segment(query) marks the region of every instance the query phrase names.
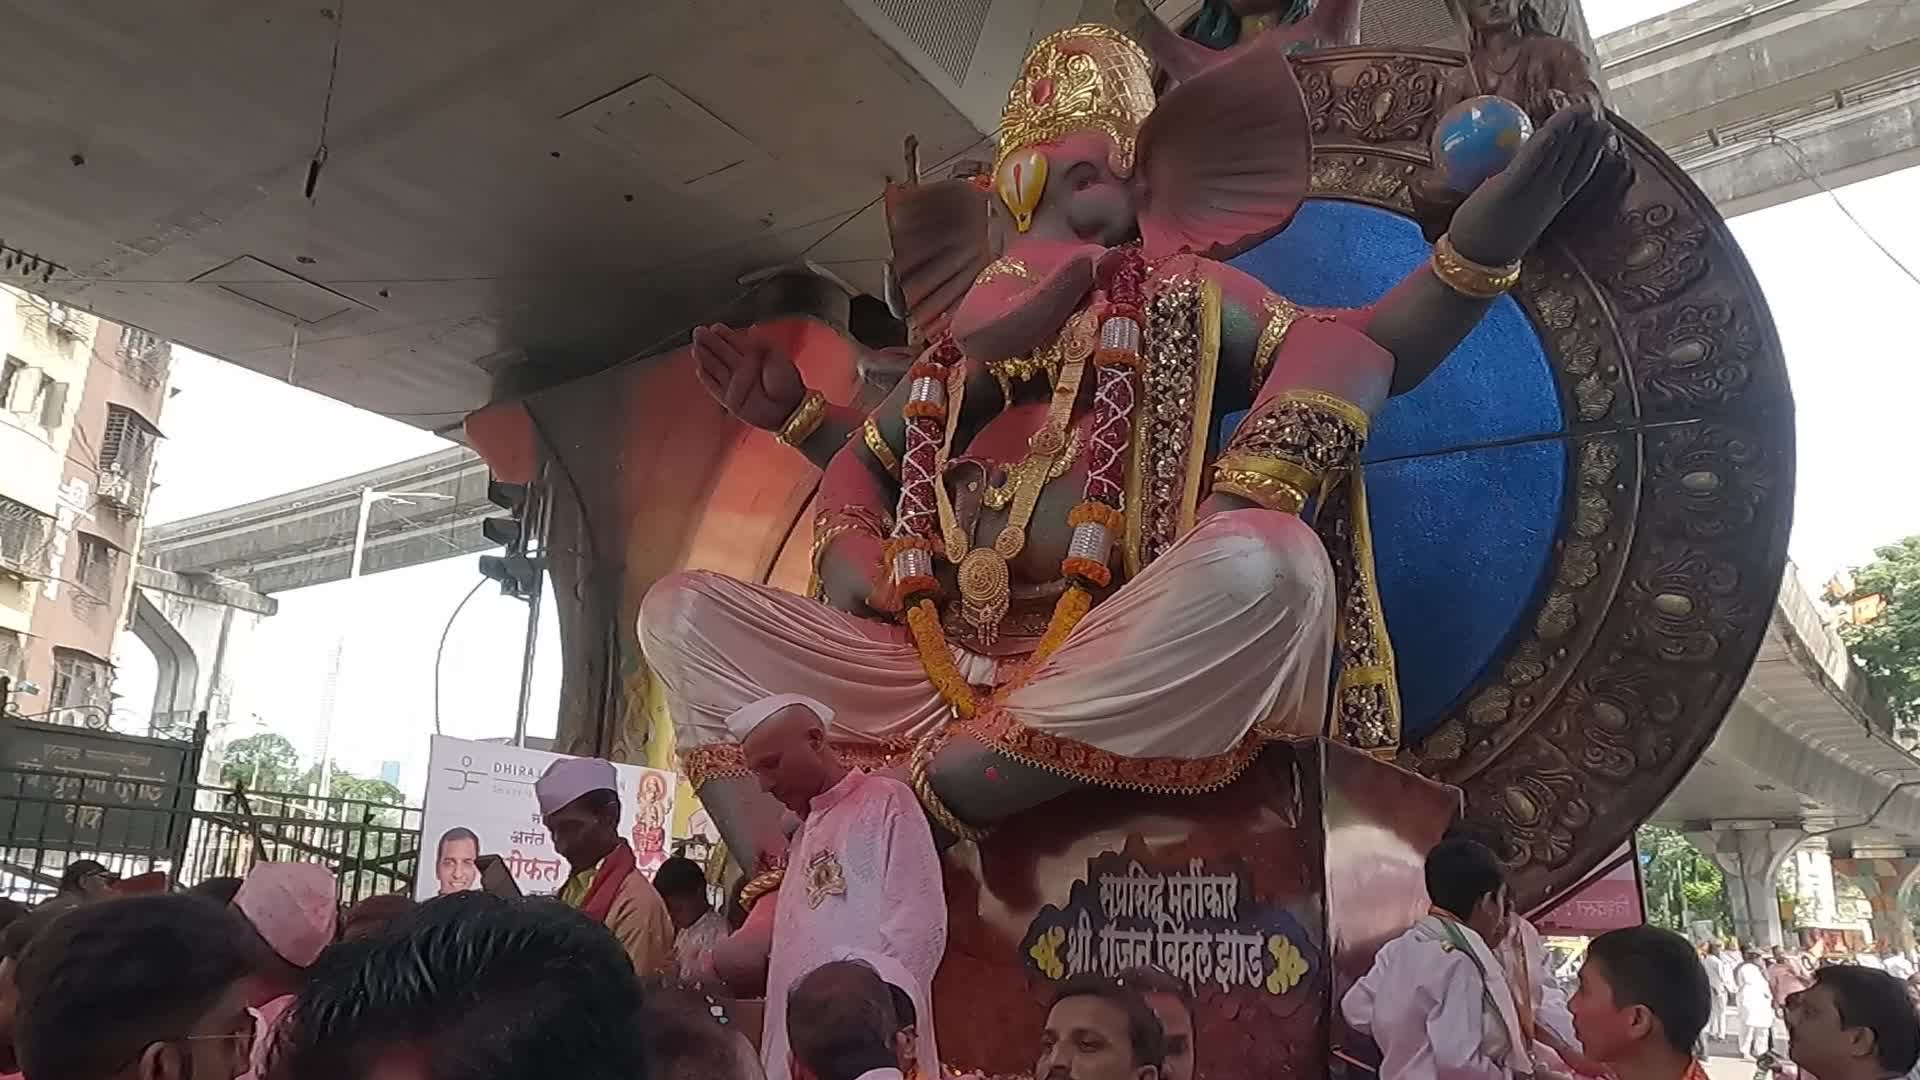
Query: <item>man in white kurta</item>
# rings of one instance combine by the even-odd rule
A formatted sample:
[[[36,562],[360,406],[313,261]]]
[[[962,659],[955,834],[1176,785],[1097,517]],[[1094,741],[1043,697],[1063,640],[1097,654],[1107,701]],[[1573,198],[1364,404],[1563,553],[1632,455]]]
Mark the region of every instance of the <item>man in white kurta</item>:
[[[778,892],[767,984],[767,1010],[761,1046],[767,1080],[790,1080],[785,1001],[794,983],[822,964],[853,957],[881,966],[912,997],[919,1019],[917,1061],[938,1062],[930,997],[932,980],[946,948],[947,918],[940,864],[926,818],[910,788],[900,782],[840,765],[824,736],[833,713],[819,702],[793,695],[780,695],[752,704],[729,718],[729,729],[742,741],[747,763],[767,791],[805,818],[789,844],[786,871]]]
[[[1495,951],[1513,990],[1523,1029],[1532,1033],[1535,1060],[1546,1064],[1556,1058],[1572,1073],[1591,1076],[1605,1076],[1604,1067],[1586,1056],[1575,1031],[1566,994],[1552,977],[1543,941],[1536,926],[1516,912],[1509,916],[1508,931]]]
[[[1348,991],[1342,1002],[1343,1015],[1357,1030],[1374,1038],[1382,1052],[1381,1080],[1504,1080],[1534,1072],[1511,990],[1486,938],[1502,939],[1505,922],[1505,887],[1497,859],[1482,844],[1451,839],[1436,847],[1427,862],[1428,891],[1436,903],[1431,913],[1381,948],[1370,971]]]

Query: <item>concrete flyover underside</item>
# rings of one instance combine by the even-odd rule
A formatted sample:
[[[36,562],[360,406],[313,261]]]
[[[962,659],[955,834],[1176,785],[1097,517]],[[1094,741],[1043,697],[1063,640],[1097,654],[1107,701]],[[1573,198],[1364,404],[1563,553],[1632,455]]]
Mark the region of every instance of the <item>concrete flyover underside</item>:
[[[493,546],[481,536],[480,520],[503,512],[487,500],[488,468],[470,449],[455,447],[241,506],[149,528],[145,536],[141,557],[147,565],[181,574],[215,573],[269,594],[347,577],[363,489],[434,493],[447,499],[377,500],[370,510],[363,573],[373,573],[485,550]]]
[[[1596,43],[1612,108],[1647,133],[1683,167],[1728,217],[1920,163],[1920,4],[1885,0],[1698,0],[1672,12],[1606,35]]]

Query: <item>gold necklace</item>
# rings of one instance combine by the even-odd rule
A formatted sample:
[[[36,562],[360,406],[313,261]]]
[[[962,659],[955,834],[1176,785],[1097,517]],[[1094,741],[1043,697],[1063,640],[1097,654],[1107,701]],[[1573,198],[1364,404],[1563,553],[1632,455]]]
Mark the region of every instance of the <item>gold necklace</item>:
[[[1038,348],[1026,356],[990,361],[985,366],[999,384],[1003,397],[1003,409],[1012,405],[1015,384],[1028,381],[1044,375],[1051,385],[1057,384],[1060,372],[1065,364],[1062,337]]]
[[[1010,562],[1024,550],[1027,528],[1042,488],[1055,474],[1055,467],[1068,445],[1067,431],[1086,360],[1092,356],[1095,336],[1091,309],[1085,309],[1069,320],[1053,348],[1062,358],[1045,423],[1029,439],[1029,455],[1009,471],[1005,487],[1011,491],[1009,519],[990,548],[973,548],[954,511],[944,478],[963,401],[965,382],[963,367],[957,367],[949,377],[947,426],[941,447],[936,454],[936,503],[948,561],[957,565],[963,616],[983,645],[991,645],[1010,605]]]
[[[1057,479],[1067,472],[1078,458],[1082,447],[1082,432],[1076,427],[1069,432],[1065,449],[1053,462],[1045,477],[1048,482]],[[1013,479],[1015,470],[1009,470],[999,484],[989,483],[982,497],[983,506],[995,510],[1004,510],[1012,501],[1014,496]]]

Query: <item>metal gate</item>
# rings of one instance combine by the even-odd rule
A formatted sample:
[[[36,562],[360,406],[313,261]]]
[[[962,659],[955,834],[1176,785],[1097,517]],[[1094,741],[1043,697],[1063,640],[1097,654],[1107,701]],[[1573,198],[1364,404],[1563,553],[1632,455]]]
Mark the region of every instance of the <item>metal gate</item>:
[[[338,875],[342,903],[412,888],[420,843],[421,809],[358,800],[208,786],[195,782],[204,743],[203,724],[191,740],[153,738],[0,717],[0,895],[32,903],[52,896],[67,865],[78,859],[94,859],[121,877],[165,869],[178,887],[215,877],[242,876],[256,860],[324,863]]]

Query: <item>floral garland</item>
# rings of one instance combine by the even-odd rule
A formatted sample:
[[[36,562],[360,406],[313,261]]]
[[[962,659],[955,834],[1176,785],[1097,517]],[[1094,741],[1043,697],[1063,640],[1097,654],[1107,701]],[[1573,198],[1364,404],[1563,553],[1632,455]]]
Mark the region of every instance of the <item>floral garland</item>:
[[[1046,632],[1009,689],[1024,684],[1064,642],[1092,606],[1094,592],[1111,584],[1110,562],[1113,544],[1125,521],[1125,475],[1141,354],[1146,265],[1137,249],[1129,249],[1112,266],[1105,289],[1094,298],[1101,311],[1099,338],[1093,360],[1099,373],[1084,495],[1068,516],[1074,531],[1060,569],[1070,583],[1057,602]],[[938,614],[939,584],[932,571],[937,541],[936,485],[942,482],[934,465],[945,432],[947,374],[965,361],[950,335],[944,333],[909,373],[909,395],[903,410],[907,434],[894,536],[885,549],[896,596],[931,682],[962,719],[974,717],[980,706],[979,696],[956,668]]]

